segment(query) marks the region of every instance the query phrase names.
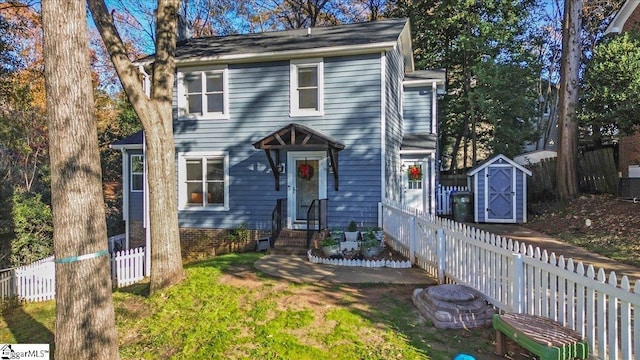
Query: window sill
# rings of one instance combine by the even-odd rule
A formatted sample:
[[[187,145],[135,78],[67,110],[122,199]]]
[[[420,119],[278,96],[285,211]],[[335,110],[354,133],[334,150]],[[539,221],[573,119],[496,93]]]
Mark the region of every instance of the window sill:
[[[183,206],[178,210],[180,211],[195,212],[218,212],[229,211],[229,207],[223,206],[206,206],[206,207],[194,205],[195,206],[190,206],[186,205],[188,206]]]
[[[322,111],[297,111],[293,112],[290,112],[289,116],[292,117],[319,117],[324,116],[324,112]]]
[[[228,120],[231,118],[227,115],[207,115],[203,116],[187,115],[183,115],[178,117],[178,121],[191,121],[195,120],[200,121],[223,120]]]

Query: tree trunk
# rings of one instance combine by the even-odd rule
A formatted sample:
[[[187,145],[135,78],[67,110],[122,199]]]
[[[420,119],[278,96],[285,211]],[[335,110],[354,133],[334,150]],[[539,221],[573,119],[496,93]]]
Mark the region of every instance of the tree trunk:
[[[559,132],[557,174],[558,195],[563,199],[574,197],[578,192],[577,169],[576,163],[578,134],[577,130],[576,107],[578,101],[579,75],[581,52],[581,42],[580,37],[582,0],[565,0],[565,12],[563,24],[563,41],[561,71],[560,95],[558,119],[559,123]]]
[[[150,289],[151,293],[181,281],[184,277],[181,253],[177,212],[177,197],[175,148],[173,134],[172,101],[175,72],[175,57],[177,15],[179,0],[158,1],[157,18],[156,51],[152,77],[153,83],[149,98],[146,94],[139,79],[139,71],[126,56],[126,49],[119,36],[103,0],[88,0],[91,13],[126,93],[144,128],[146,143],[145,159],[148,171],[147,182],[149,190],[149,211],[151,246],[151,264]]]
[[[117,359],[119,355],[111,288],[110,261],[107,249],[107,234],[102,189],[102,181],[89,58],[85,1],[81,0],[42,0],[42,21],[44,33],[44,48],[46,99],[49,123],[51,177],[54,235],[54,252],[56,256],[56,293],[55,358],[60,359]]]

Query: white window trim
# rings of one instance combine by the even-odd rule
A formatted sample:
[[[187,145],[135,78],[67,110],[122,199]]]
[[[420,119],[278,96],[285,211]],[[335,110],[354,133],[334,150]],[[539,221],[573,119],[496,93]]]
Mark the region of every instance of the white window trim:
[[[316,59],[293,60],[290,61],[290,117],[313,116],[324,116],[324,63],[322,58],[314,58]],[[298,86],[298,75],[297,68],[304,65],[311,66],[315,65],[317,68],[318,96],[317,100],[318,106],[318,110],[307,110],[299,108],[299,102],[297,86]]]
[[[130,168],[129,175],[129,188],[130,192],[135,193],[140,193],[144,191],[144,163],[145,159],[143,154],[130,154],[129,157],[129,170]],[[138,172],[134,172],[132,164],[133,164],[133,158],[136,157],[142,157],[143,167],[142,171]],[[134,189],[133,188],[134,183],[133,178],[134,174],[136,175],[140,175],[142,178],[142,184],[143,188],[138,190]]]
[[[179,68],[177,74],[177,91],[178,113],[178,118],[181,120],[191,119],[202,120],[227,120],[230,118],[229,111],[229,91],[228,66],[213,66],[211,67],[201,67]],[[223,113],[218,113],[192,114],[188,114],[188,107],[186,85],[184,82],[184,75],[195,72],[207,73],[222,73],[223,79]],[[203,96],[203,107],[205,106]]]
[[[208,151],[206,152],[178,152],[178,209],[188,211],[229,211],[229,153],[224,151]],[[186,186],[186,159],[200,159],[213,158],[215,157],[223,157],[224,171],[224,205],[219,205],[217,204],[205,206],[187,206],[188,196]]]

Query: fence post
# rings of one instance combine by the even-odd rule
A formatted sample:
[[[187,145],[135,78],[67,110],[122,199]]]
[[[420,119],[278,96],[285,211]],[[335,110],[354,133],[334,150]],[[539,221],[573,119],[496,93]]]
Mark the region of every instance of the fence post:
[[[512,308],[514,312],[519,314],[523,313],[524,305],[524,263],[523,259],[522,254],[518,253],[513,255],[513,279]]]
[[[417,235],[417,225],[416,216],[414,215],[410,217],[409,228],[409,259],[412,264],[416,263],[415,262],[416,241]]]
[[[445,273],[446,251],[446,240],[445,233],[443,228],[438,228],[436,231],[437,244],[436,248],[437,254],[437,258],[438,284],[445,284]]]

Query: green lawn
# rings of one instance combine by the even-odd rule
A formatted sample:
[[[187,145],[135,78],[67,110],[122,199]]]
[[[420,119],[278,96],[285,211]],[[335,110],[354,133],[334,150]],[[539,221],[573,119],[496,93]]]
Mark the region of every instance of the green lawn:
[[[188,277],[183,283],[149,297],[147,284],[138,284],[114,293],[117,323],[120,340],[120,354],[123,359],[451,359],[459,352],[471,353],[478,359],[492,359],[494,335],[491,328],[471,330],[438,330],[420,317],[410,298],[413,288],[409,286],[368,284],[357,286],[314,284],[294,284],[264,276],[251,265],[262,255],[256,254],[232,254],[185,266]],[[51,301],[6,308],[0,323],[0,343],[53,343],[55,304]]]

